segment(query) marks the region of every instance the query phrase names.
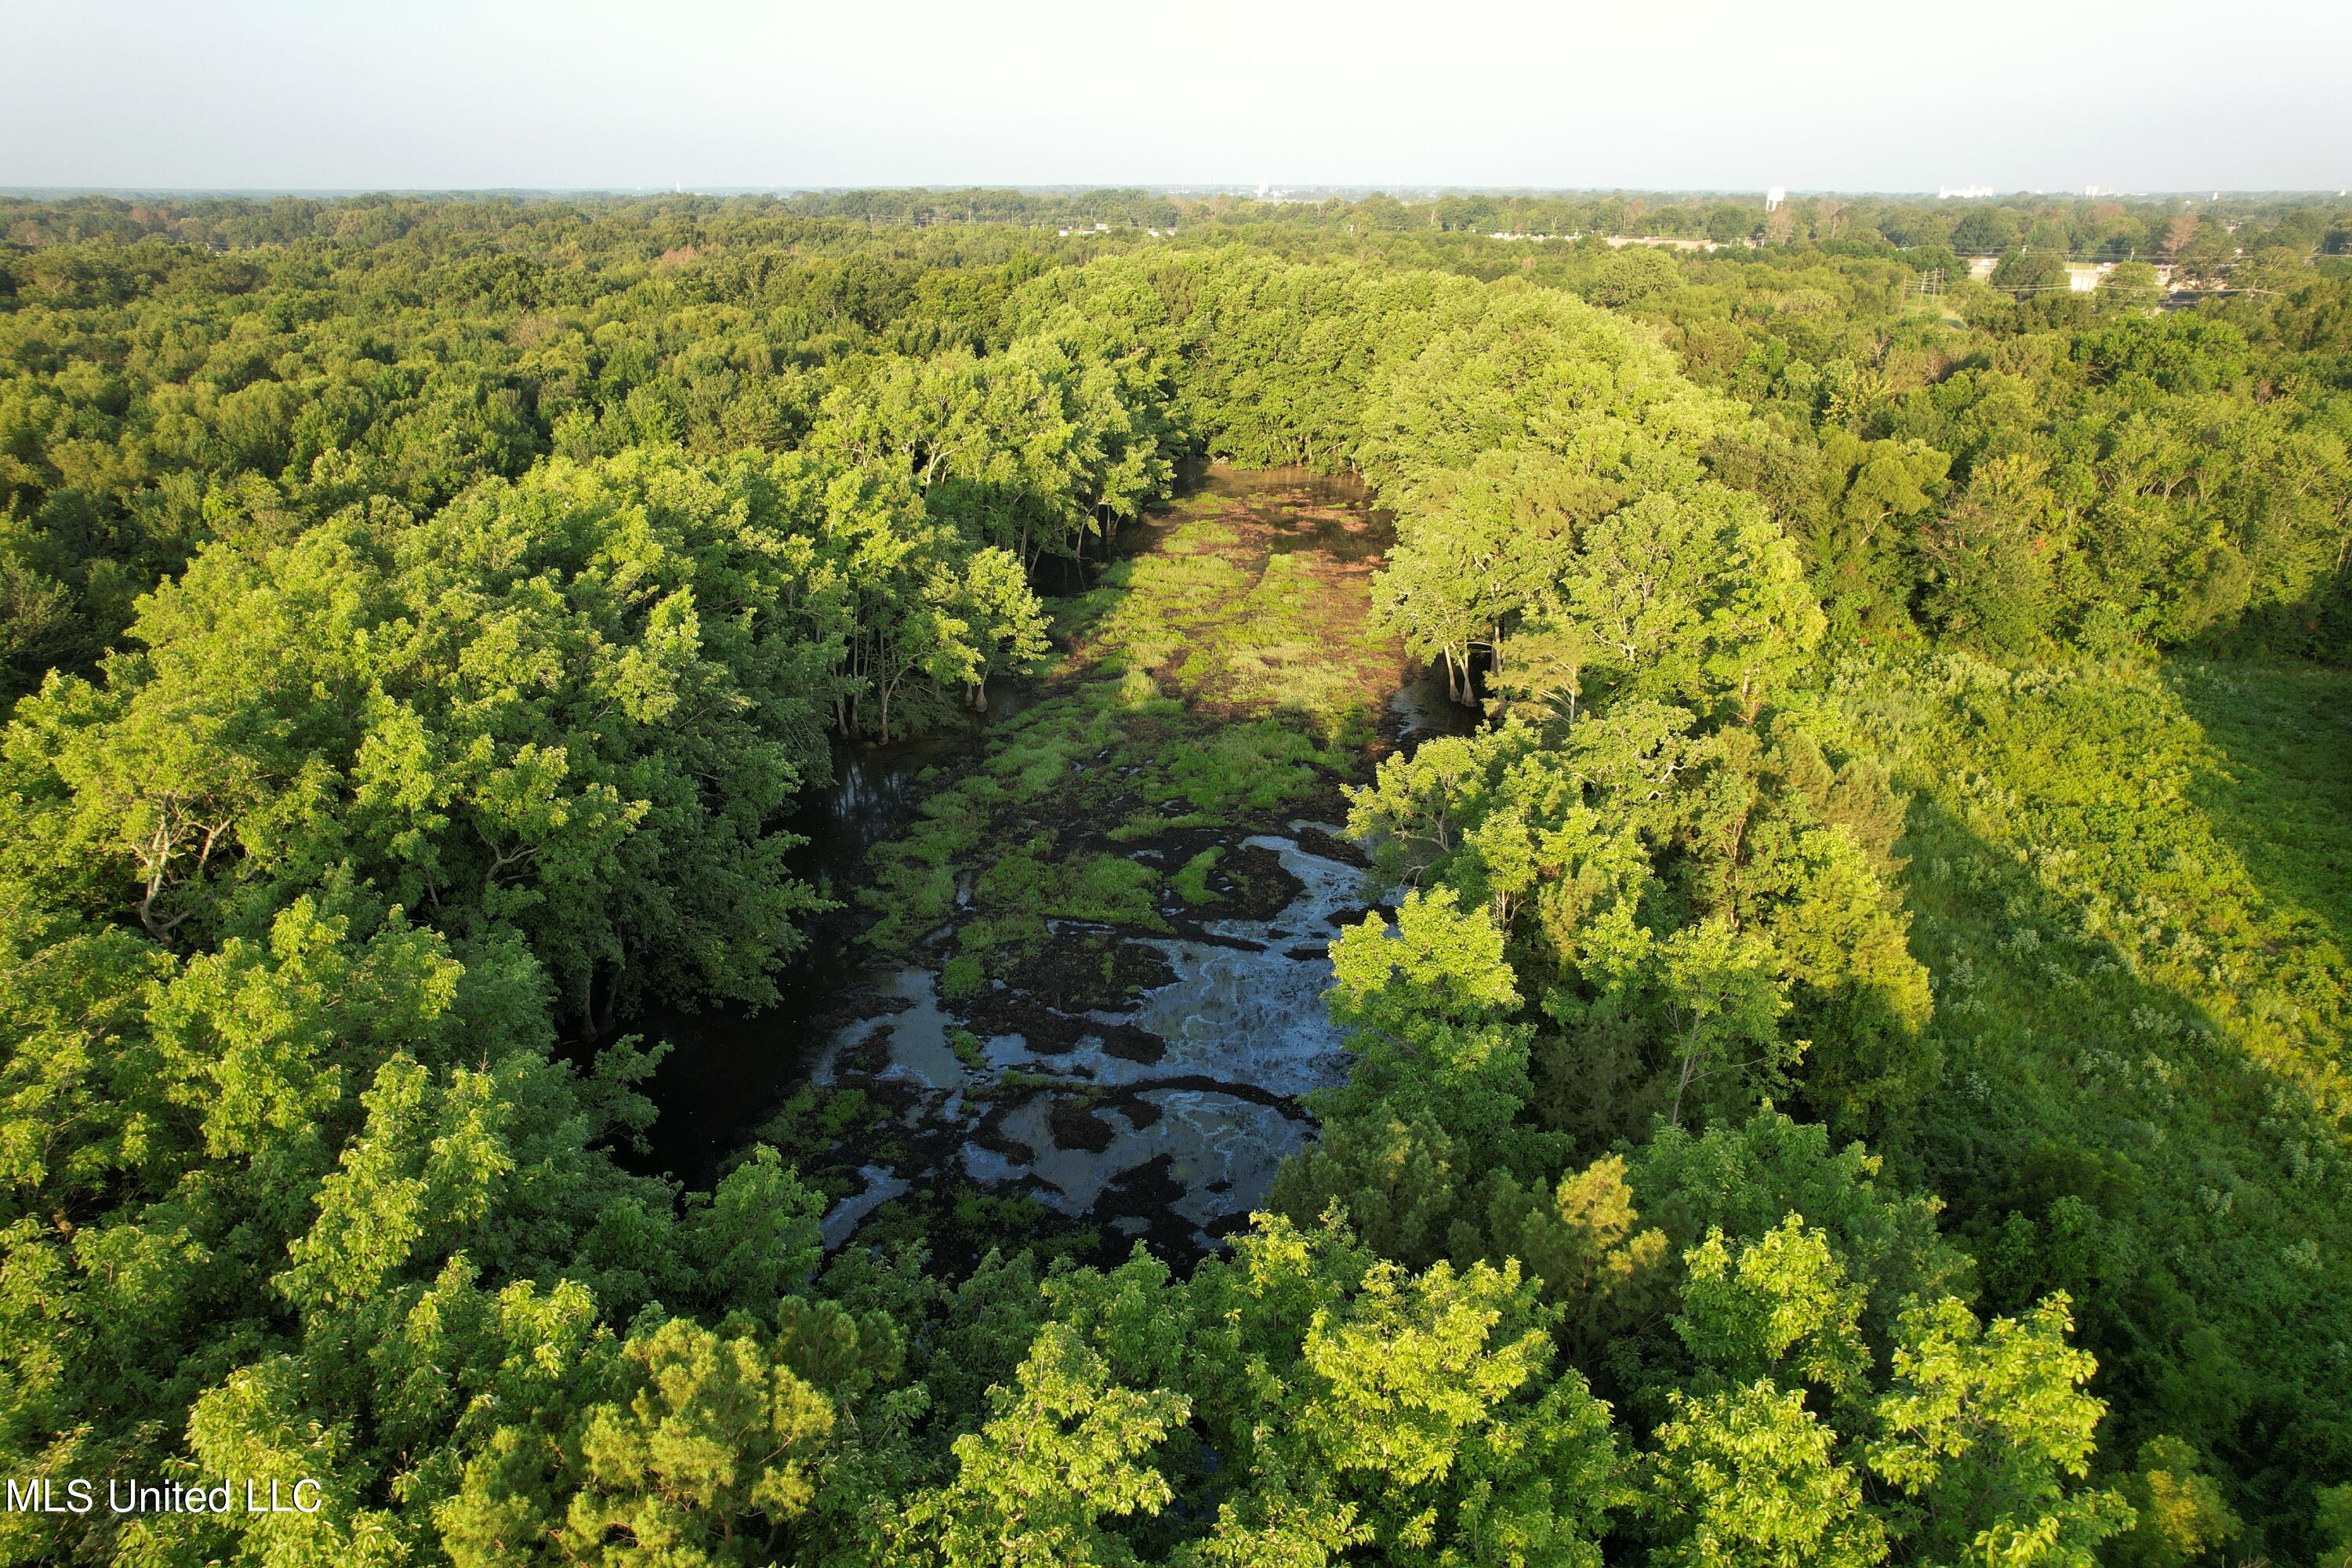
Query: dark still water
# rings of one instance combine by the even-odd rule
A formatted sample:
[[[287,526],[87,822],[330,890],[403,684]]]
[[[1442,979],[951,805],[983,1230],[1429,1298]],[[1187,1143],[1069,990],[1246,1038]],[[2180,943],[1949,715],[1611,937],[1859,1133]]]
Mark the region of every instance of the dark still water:
[[[807,946],[775,976],[781,999],[769,1008],[650,1009],[625,1026],[651,1041],[667,1040],[673,1048],[644,1089],[659,1108],[647,1158],[633,1163],[706,1188],[722,1164],[806,1078],[810,1062],[864,979],[856,932],[862,922],[854,900],[867,852],[906,825],[939,774],[977,754],[985,743],[986,723],[975,720],[887,746],[835,741],[833,748],[834,784],[806,798],[787,826],[807,841],[793,857],[798,875],[845,907],[815,923]],[[992,692],[991,718],[1000,722],[1023,706],[1023,693]]]
[[[640,1165],[703,1187],[803,1086],[862,1089],[900,1108],[892,1157],[841,1150],[866,1184],[827,1216],[827,1240],[837,1243],[887,1196],[950,1183],[1031,1196],[1063,1215],[1188,1245],[1203,1245],[1260,1197],[1278,1159],[1312,1134],[1299,1098],[1344,1077],[1348,1058],[1320,1001],[1331,975],[1325,949],[1338,923],[1361,908],[1360,872],[1327,822],[1258,823],[1202,832],[1286,891],[1274,904],[1223,920],[1189,920],[1177,903],[1166,910],[1174,935],[1096,933],[1141,950],[1154,984],[1117,1008],[1052,1005],[1000,990],[993,1005],[951,1006],[937,987],[938,955],[878,966],[856,938],[866,915],[855,903],[869,850],[907,826],[927,795],[980,757],[992,731],[1034,698],[1006,690],[988,716],[891,746],[836,743],[834,785],[809,797],[790,827],[806,838],[794,868],[845,908],[816,924],[807,948],[777,977],[782,999],[768,1009],[647,1012],[626,1027],[673,1047],[646,1089],[660,1110]],[[1125,529],[1118,553],[1150,553],[1182,520],[1211,512],[1272,554],[1315,551],[1349,563],[1376,563],[1393,533],[1360,481],[1307,471],[1209,468],[1172,514]],[[1381,749],[1471,727],[1475,715],[1446,701],[1442,677],[1402,667],[1380,726]],[[1171,847],[1135,844],[1134,857],[1169,873]]]

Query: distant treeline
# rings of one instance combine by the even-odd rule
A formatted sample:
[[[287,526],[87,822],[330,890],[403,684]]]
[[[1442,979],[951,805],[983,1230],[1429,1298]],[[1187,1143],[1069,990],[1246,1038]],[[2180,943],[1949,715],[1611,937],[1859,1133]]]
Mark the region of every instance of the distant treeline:
[[[2280,246],[2304,256],[2352,256],[2352,201],[2339,195],[2214,193],[2210,197],[2019,194],[1960,199],[1897,195],[1800,194],[1769,206],[1765,193],[1463,193],[1262,198],[1247,194],[1182,195],[1137,188],[1043,192],[977,187],[805,192],[787,195],[374,195],[346,197],[88,195],[66,199],[0,198],[0,237],[25,247],[161,234],[223,249],[323,238],[378,243],[416,232],[488,232],[629,213],[719,223],[788,216],[840,219],[877,227],[983,226],[1140,229],[1205,226],[1370,233],[1427,230],[1447,233],[1691,238],[1732,243],[1835,245],[1853,253],[1944,247],[1967,255],[1994,255],[2014,247],[2085,258],[2147,260],[2174,258],[2200,234],[2225,236],[2244,255]]]

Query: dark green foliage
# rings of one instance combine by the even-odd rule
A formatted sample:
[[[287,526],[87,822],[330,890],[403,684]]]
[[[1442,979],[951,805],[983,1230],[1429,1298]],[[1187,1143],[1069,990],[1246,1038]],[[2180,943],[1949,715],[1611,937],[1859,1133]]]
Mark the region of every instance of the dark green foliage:
[[[316,1515],[0,1514],[0,1559],[41,1563],[1510,1564],[2340,1563],[2352,1533],[2352,1351],[2347,1351],[2347,693],[2346,647],[2352,328],[2341,204],[1830,201],[1460,196],[1263,205],[1118,193],[840,193],[773,201],[0,202],[0,687],[16,704],[0,745],[0,1470],[11,1477],[316,1479]],[[877,951],[934,960],[950,1004],[1045,973],[1074,1006],[1118,1005],[1153,970],[1145,938],[1280,895],[1241,837],[1343,807],[1382,902],[1331,943],[1353,1069],[1249,1226],[1187,1274],[1073,1237],[991,1251],[1039,1227],[1034,1197],[951,1182],[826,1256],[819,1223],[849,1166],[910,1135],[886,1091],[806,1089],[706,1194],[628,1173],[655,1055],[618,1030],[647,1004],[763,1003],[821,912],[785,823],[842,741],[901,737],[1032,674],[1046,683],[843,889]],[[1395,544],[1291,552],[1242,504],[1169,500],[1181,459],[1356,471],[1395,515]],[[1401,642],[1486,721],[1469,734],[1370,750]]]

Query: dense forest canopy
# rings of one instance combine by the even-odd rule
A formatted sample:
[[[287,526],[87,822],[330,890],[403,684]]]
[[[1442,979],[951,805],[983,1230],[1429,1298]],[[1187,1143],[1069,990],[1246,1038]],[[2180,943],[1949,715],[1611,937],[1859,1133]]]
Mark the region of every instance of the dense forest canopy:
[[[2352,1547],[2352,1141],[2347,1069],[2352,576],[2352,210],[2339,201],[1466,196],[1265,204],[1139,193],[898,192],[754,198],[0,201],[0,1469],[11,1477],[318,1479],[316,1514],[0,1514],[0,1554],[22,1562],[803,1563],[2341,1563]],[[824,1161],[862,1111],[837,1096],[694,1190],[647,1165],[648,1009],[766,1005],[818,921],[863,918],[881,949],[977,899],[942,993],[1034,957],[1055,913],[1150,921],[1135,877],[994,837],[1108,746],[1117,715],[1182,713],[1202,726],[1168,796],[1198,817],[1281,810],[1337,779],[1379,903],[1331,941],[1329,1010],[1355,1054],[1249,1226],[1198,1260],[980,1219],[971,1234],[825,1247]],[[1150,568],[1119,553],[1198,458],[1360,474],[1396,520],[1367,613],[1480,718],[1349,776],[1349,730],[1303,689],[1228,713],[1247,647],[1182,649],[1148,608],[1222,592],[1213,551]],[[863,902],[805,874],[792,808],[831,781],[834,749],[955,724],[1083,638],[1123,664],[923,807],[923,834],[877,851]],[[2077,291],[2063,261],[2117,263]]]

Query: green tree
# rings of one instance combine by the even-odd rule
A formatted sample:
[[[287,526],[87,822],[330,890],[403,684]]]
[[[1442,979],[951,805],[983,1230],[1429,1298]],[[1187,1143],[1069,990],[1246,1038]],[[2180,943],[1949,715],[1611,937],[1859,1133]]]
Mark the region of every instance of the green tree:
[[[2132,1510],[2114,1492],[2067,1486],[2088,1475],[2103,1403],[2080,1391],[2096,1364],[2089,1353],[2066,1346],[2070,1305],[2063,1294],[2042,1303],[2023,1320],[2000,1319],[1982,1325],[1962,1304],[1949,1298],[1904,1314],[1894,1355],[1894,1381],[1877,1413],[1885,1436],[1870,1447],[1871,1468],[1921,1502],[1920,1517],[1911,1531],[1917,1551],[1948,1559],[1965,1553],[2030,1563],[2089,1564],[2097,1543],[2132,1523]]]
[[[1139,1561],[1108,1520],[1160,1513],[1175,1497],[1166,1479],[1145,1459],[1192,1411],[1191,1401],[1179,1393],[1119,1386],[1104,1359],[1066,1325],[1047,1323],[1019,1370],[1017,1385],[991,1390],[992,1417],[981,1431],[957,1439],[959,1469],[954,1487],[915,1514],[916,1521],[937,1528],[945,1561],[951,1564],[1118,1564]]]
[[[1717,1568],[1804,1562],[1858,1568],[1885,1561],[1888,1551],[1885,1528],[1864,1503],[1859,1476],[1833,1456],[1834,1434],[1804,1406],[1804,1395],[1763,1379],[1749,1385],[1696,1398],[1674,1391],[1669,1420],[1659,1428],[1645,1511],[1657,1538],[1656,1555],[1665,1563]]]

